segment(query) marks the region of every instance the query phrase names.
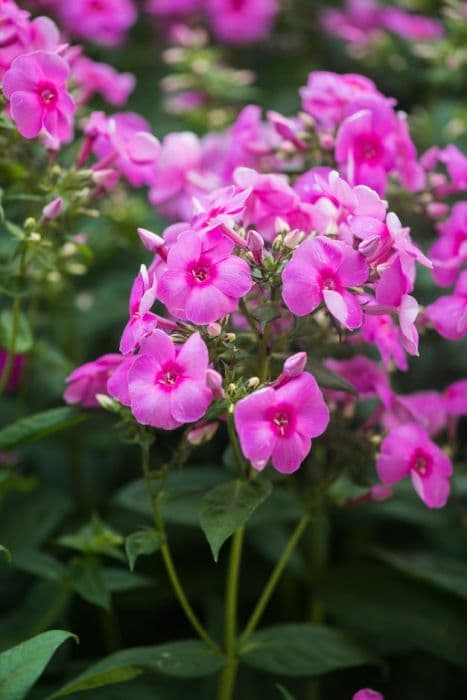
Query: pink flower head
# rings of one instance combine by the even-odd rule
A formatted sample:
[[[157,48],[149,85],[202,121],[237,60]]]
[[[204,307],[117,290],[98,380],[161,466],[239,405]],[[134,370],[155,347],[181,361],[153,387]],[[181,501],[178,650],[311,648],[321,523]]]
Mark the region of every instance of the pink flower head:
[[[443,400],[446,411],[449,415],[456,416],[467,415],[467,378],[453,383],[447,387],[443,394]]]
[[[449,340],[461,340],[467,333],[467,270],[464,270],[460,275],[453,294],[439,298],[432,304],[426,307],[424,315],[431,322],[438,333],[443,337]]]
[[[191,221],[191,226],[194,230],[201,231],[208,231],[223,225],[229,226],[239,219],[245,210],[246,206],[246,201],[250,194],[250,190],[241,190],[233,185],[225,188],[218,189],[194,202],[195,214]]]
[[[467,202],[463,201],[454,204],[449,218],[437,226],[440,236],[429,251],[434,264],[433,275],[436,283],[442,286],[450,286],[456,282],[461,267],[467,264]]]
[[[402,185],[412,192],[417,192],[423,189],[426,183],[425,173],[417,158],[417,150],[410,136],[408,125],[407,115],[400,111],[395,119],[394,132],[396,156],[396,169]]]
[[[85,56],[79,56],[72,64],[72,74],[73,80],[79,85],[79,94],[77,99],[80,104],[87,103],[95,94],[99,94],[110,104],[114,106],[122,106],[127,102],[129,95],[133,92],[135,85],[135,76],[130,73],[119,73],[111,66],[105,63],[96,62]]]
[[[341,360],[327,359],[325,363],[327,367],[353,385],[358,393],[361,400],[377,397],[386,405],[389,405],[392,397],[392,393],[388,377],[382,368],[369,358],[363,355],[358,355],[348,360]],[[355,399],[349,393],[334,391],[327,391],[327,394],[345,402]]]
[[[260,40],[269,33],[279,9],[277,0],[238,0],[206,0],[206,12],[216,38],[229,44],[242,44]]]
[[[418,425],[414,423],[400,426],[390,431],[382,443],[376,467],[379,478],[385,484],[393,484],[409,476],[418,495],[429,508],[442,508],[446,503],[450,489],[449,478],[452,474],[452,463],[439,447],[431,441],[426,431]]]
[[[159,280],[159,298],[174,316],[199,324],[206,324],[219,319],[236,309],[239,299],[249,292],[252,286],[252,281],[249,266],[245,261],[232,253],[234,246],[233,242],[224,235],[215,233],[202,235],[194,231],[187,231],[179,235],[176,244],[170,248],[167,261],[167,269]]]
[[[129,372],[129,393],[131,401],[131,409],[136,419],[142,424],[169,430],[175,429],[183,424],[197,421],[204,415],[212,399],[212,393],[206,382],[206,374],[209,362],[207,347],[198,333],[193,334],[183,345],[176,347],[170,337],[160,330],[156,330],[145,342],[138,357],[134,361]]]
[[[129,314],[130,318],[123,332],[120,343],[120,352],[125,355],[134,352],[144,337],[148,335],[153,331],[157,324],[157,316],[150,311],[156,299],[157,291],[157,281],[154,275],[150,276],[145,266],[141,265],[141,270],[136,278],[131,291],[129,306]]]
[[[295,251],[290,262],[286,266],[282,274],[283,286],[283,298],[290,311],[298,316],[303,316],[312,312],[323,302],[331,314],[349,330],[357,329],[362,324],[362,310],[357,298],[347,288],[364,284],[368,277],[368,267],[363,256],[346,243],[329,239],[323,236],[319,236],[304,241]]]
[[[26,355],[22,354],[16,354],[14,357],[8,380],[6,386],[6,391],[13,392],[18,388],[21,382],[26,361]],[[8,352],[2,348],[0,348],[0,376],[1,378],[8,358]]]
[[[367,689],[362,689],[355,693],[352,700],[385,700],[382,694],[376,691],[366,688]]]
[[[254,468],[262,471],[271,457],[274,469],[284,473],[290,473],[296,471],[311,449],[311,438],[319,436],[326,430],[329,420],[329,412],[317,383],[311,374],[304,372],[278,388],[268,387],[259,390],[239,401],[235,408],[234,420],[243,453],[251,462]]]
[[[137,12],[132,0],[74,0],[70,2],[60,2],[57,8],[68,31],[74,36],[81,37],[87,40],[96,42],[111,46],[118,45],[124,40],[127,30],[133,25],[137,18]]]
[[[72,137],[73,117],[75,106],[73,100],[67,91],[66,84],[70,72],[67,63],[55,53],[43,51],[37,51],[15,59],[3,79],[3,91],[8,100],[9,114],[23,137],[30,139],[34,138],[42,132],[54,141],[60,143],[69,141]]]
[[[381,26],[381,8],[375,0],[347,0],[343,10],[339,10],[332,8],[326,9],[322,14],[322,24],[324,28],[328,33],[339,37],[345,41],[361,45],[367,44]]]
[[[382,24],[387,29],[407,40],[424,41],[438,39],[442,38],[444,32],[442,24],[437,20],[418,14],[412,14],[396,7],[388,7],[383,10],[382,17]]]
[[[93,408],[98,407],[97,394],[105,394],[107,390],[107,381],[112,374],[119,366],[124,358],[118,354],[106,354],[94,361],[88,362],[74,370],[66,379],[68,385],[64,393],[64,400],[70,404],[79,404],[86,408]]]
[[[387,369],[391,367],[392,361],[399,370],[404,371],[408,370],[408,365],[405,352],[400,342],[400,337],[399,330],[390,315],[384,314],[372,315],[364,312],[361,330],[361,335],[364,341],[376,346]],[[365,306],[365,311],[368,311],[368,306]]]
[[[359,97],[370,95],[380,95],[373,81],[363,76],[356,74],[342,74],[320,71],[315,71],[309,74],[307,85],[300,89],[303,109],[315,119],[319,125],[327,129],[333,129],[338,126],[347,114],[348,106]]]
[[[146,6],[146,10],[150,13],[157,15],[168,16],[186,15],[194,13],[200,9],[203,0],[148,0]]]
[[[394,139],[395,118],[391,109],[383,102],[374,100],[370,108],[365,108],[348,116],[342,123],[337,134],[335,153],[338,164],[352,184],[365,184],[374,189],[378,194],[383,195],[386,188],[388,173],[395,167],[396,153]]]
[[[434,436],[441,432],[446,426],[447,420],[447,414],[443,397],[437,391],[424,391],[403,396],[394,394],[392,398],[391,404],[383,415],[382,419],[382,423],[385,429],[390,430],[400,425],[410,423],[416,423],[423,427],[430,436]]]

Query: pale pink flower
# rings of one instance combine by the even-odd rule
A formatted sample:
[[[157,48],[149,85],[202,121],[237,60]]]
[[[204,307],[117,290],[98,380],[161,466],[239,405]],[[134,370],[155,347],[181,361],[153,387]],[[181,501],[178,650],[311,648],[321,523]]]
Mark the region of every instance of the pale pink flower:
[[[72,138],[74,102],[67,90],[66,84],[70,72],[67,63],[55,53],[43,51],[37,51],[16,58],[3,78],[3,91],[8,101],[8,110],[21,135],[29,139],[34,138],[42,132],[58,143],[67,142]]]
[[[352,358],[347,360],[337,360],[329,358],[325,360],[325,365],[334,372],[349,382],[357,391],[361,400],[378,397],[385,405],[389,405],[392,397],[392,392],[388,377],[382,368],[369,358],[363,355],[357,355]],[[341,401],[346,402],[355,400],[355,397],[348,393],[334,390],[327,390],[326,394]]]
[[[68,385],[64,393],[64,400],[70,404],[79,404],[86,408],[95,408],[99,406],[96,396],[98,394],[105,394],[107,389],[107,381],[112,374],[119,366],[123,360],[123,356],[118,354],[106,354],[93,361],[84,364],[73,371],[66,379]]]
[[[243,453],[251,462],[254,468],[262,470],[271,457],[273,466],[278,472],[289,473],[296,471],[309,452],[312,444],[311,438],[319,436],[326,430],[329,420],[329,412],[316,381],[311,374],[305,372],[285,383],[279,388],[267,387],[259,390],[241,400],[236,404],[234,418]]]
[[[124,40],[126,32],[135,22],[137,18],[136,8],[132,0],[74,0],[70,2],[60,2],[57,8],[61,18],[71,35],[111,46],[118,45]]]
[[[235,244],[224,235],[214,232],[202,235],[194,231],[187,231],[179,235],[176,244],[171,246],[167,260],[167,269],[162,275],[159,281],[159,298],[176,318],[186,319],[196,324],[206,324],[216,321],[236,309],[240,298],[249,292],[252,286],[252,280],[248,264],[242,259],[232,253]]]
[[[368,276],[368,267],[363,256],[346,243],[329,239],[323,236],[319,236],[304,241],[295,251],[290,262],[286,266],[282,274],[283,284],[283,298],[289,309],[298,316],[303,316],[312,312],[323,302],[331,314],[349,330],[357,329],[362,324],[362,311],[358,298],[346,288],[365,284]]]
[[[171,338],[160,330],[156,330],[145,342],[140,354],[134,361],[129,372],[129,390],[132,413],[141,424],[169,430],[175,429],[183,424],[197,421],[204,415],[212,399],[212,393],[206,382],[206,374],[209,362],[208,349],[198,333],[194,333],[182,346],[175,346]]]
[[[243,44],[259,40],[266,36],[270,31],[279,9],[277,0],[236,0],[206,0],[206,12],[214,34],[218,40],[231,44]]]
[[[334,8],[325,9],[322,14],[321,21],[323,27],[328,33],[339,37],[345,41],[361,45],[365,45],[374,37],[377,30],[381,28],[381,8],[375,0],[347,0],[342,11]]]
[[[452,474],[452,463],[439,447],[431,441],[426,431],[418,425],[413,423],[400,426],[391,430],[381,444],[381,452],[377,460],[377,472],[380,479],[384,484],[392,484],[410,476],[413,485],[417,493],[427,506],[431,508],[442,508],[446,503],[450,489],[449,479]]]
[[[416,41],[425,41],[443,38],[444,30],[442,24],[435,19],[418,14],[412,14],[396,7],[386,7],[382,12],[382,26],[405,39]]]
[[[371,315],[368,313],[364,313],[362,326],[360,331],[362,339],[367,343],[376,345],[385,367],[390,369],[392,361],[399,370],[404,371],[408,370],[408,364],[405,352],[400,342],[400,337],[399,330],[390,315],[385,314]],[[363,309],[368,310],[368,306],[366,305]]]
[[[400,425],[410,423],[416,423],[425,429],[430,436],[435,436],[445,428],[447,423],[447,413],[444,401],[442,395],[435,391],[422,391],[403,396],[394,394],[391,402],[382,416],[381,422],[386,430],[390,430]]]

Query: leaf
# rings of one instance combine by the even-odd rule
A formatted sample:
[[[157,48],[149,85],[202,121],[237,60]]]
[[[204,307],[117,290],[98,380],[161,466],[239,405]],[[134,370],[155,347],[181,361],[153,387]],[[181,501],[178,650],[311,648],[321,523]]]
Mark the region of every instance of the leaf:
[[[35,549],[21,549],[14,555],[14,562],[15,568],[26,572],[47,580],[59,581],[64,579],[66,569],[61,562],[50,555]]]
[[[123,544],[124,538],[103,521],[95,514],[90,522],[81,527],[76,533],[68,534],[62,536],[57,540],[60,545],[88,554],[105,555],[124,561],[123,555],[118,548]]]
[[[284,700],[295,700],[294,696],[283,686],[279,684],[276,684],[276,687],[282,696]]]
[[[9,309],[4,309],[0,314],[0,346],[8,350],[12,350],[17,354],[25,353],[33,346],[33,339],[30,327],[27,318],[24,314],[20,314],[15,335],[13,332],[15,323],[13,312]]]
[[[0,431],[0,449],[11,449],[42,438],[81,422],[85,420],[86,416],[75,409],[71,407],[60,407],[29,416],[7,426]]]
[[[99,606],[108,611],[111,607],[111,599],[110,592],[106,585],[103,574],[102,568],[97,558],[93,557],[86,557],[79,559],[75,559],[71,561],[69,572],[70,583],[73,589],[84,599],[91,604]]]
[[[125,544],[125,549],[129,563],[130,569],[133,572],[136,560],[141,555],[149,555],[160,549],[161,546],[164,540],[163,535],[155,530],[147,528],[147,529],[137,531],[126,537]]]
[[[0,546],[0,554],[3,554],[9,563],[10,561],[11,563],[11,555],[8,549],[1,545]]]
[[[250,481],[236,480],[217,487],[206,494],[202,500],[199,513],[201,526],[206,536],[212,551],[214,559],[217,563],[220,550],[224,542],[237,530],[244,524],[256,509],[272,492],[272,486],[270,482],[260,477]]]
[[[371,553],[375,556],[396,569],[416,579],[423,580],[467,600],[467,564],[454,558],[436,553],[419,552],[415,551],[403,552],[379,550]]]
[[[184,640],[151,647],[139,647],[123,650],[112,655],[92,666],[79,676],[67,684],[48,699],[63,697],[92,688],[110,685],[134,678],[144,671],[158,672],[165,675],[181,678],[200,678],[214,674],[226,665],[227,658],[210,650],[204,643],[196,640]]]
[[[280,317],[280,313],[278,309],[278,305],[270,302],[266,302],[256,309],[251,312],[251,315],[264,326],[268,323]]]
[[[332,371],[323,364],[315,360],[308,360],[308,369],[313,375],[320,386],[329,389],[346,392],[358,397],[358,393],[353,385],[334,372]]]
[[[327,626],[311,624],[286,624],[271,627],[258,631],[252,635],[241,651],[241,657],[248,665],[273,674],[289,676],[314,676],[340,669],[375,663],[375,659],[341,631]]]
[[[105,567],[102,571],[103,578],[106,586],[111,593],[125,592],[153,586],[155,585],[153,578],[135,573],[131,573],[126,569],[114,567]]]
[[[56,650],[63,642],[72,637],[77,638],[69,632],[57,630],[41,633],[33,638],[1,653],[0,658],[0,697],[4,700],[23,700],[41,674]]]

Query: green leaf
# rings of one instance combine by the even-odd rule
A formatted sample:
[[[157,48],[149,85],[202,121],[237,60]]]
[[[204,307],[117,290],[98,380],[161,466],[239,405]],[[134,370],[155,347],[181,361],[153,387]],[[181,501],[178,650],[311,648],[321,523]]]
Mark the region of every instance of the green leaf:
[[[73,559],[70,565],[69,572],[70,583],[73,589],[84,599],[91,604],[110,610],[111,606],[111,597],[110,592],[106,585],[102,568],[97,558],[88,556],[81,559]]]
[[[56,630],[43,633],[0,654],[0,697],[4,700],[23,700],[41,674],[56,650],[63,642],[72,637],[77,638],[69,632]]]
[[[0,346],[8,350],[12,350],[16,353],[25,353],[33,346],[33,339],[30,327],[27,318],[24,314],[20,314],[17,329],[15,334],[13,334],[14,326],[14,315],[10,309],[4,309],[0,314]]]
[[[106,586],[111,593],[125,592],[149,587],[153,587],[155,583],[153,579],[147,576],[141,575],[134,572],[132,574],[126,569],[114,567],[105,567],[102,571],[103,578]]]
[[[214,674],[226,665],[227,658],[210,650],[204,643],[196,640],[184,640],[151,647],[140,647],[127,649],[114,654],[92,666],[79,676],[64,686],[48,699],[63,697],[92,688],[110,685],[134,678],[144,671],[156,672],[173,677],[184,678],[200,678]]]
[[[136,560],[141,555],[150,555],[157,551],[161,546],[164,541],[163,535],[159,532],[153,529],[149,529],[140,530],[128,535],[125,541],[125,549],[129,562],[130,570],[133,571]]]
[[[0,431],[0,449],[12,449],[33,441],[37,440],[81,422],[87,417],[76,409],[71,407],[60,407],[29,416],[7,426]]]
[[[315,360],[308,360],[308,369],[313,375],[320,386],[324,388],[340,391],[342,391],[353,394],[354,396],[358,396],[358,393],[353,385],[334,372],[332,371],[323,364]]]
[[[254,309],[251,313],[252,316],[263,325],[265,325],[270,322],[280,317],[280,313],[277,305],[270,302],[266,302],[256,309]]]
[[[76,533],[63,535],[57,540],[60,545],[88,554],[103,555],[112,557],[121,560],[125,559],[118,548],[123,544],[124,538],[103,521],[95,514],[89,523],[80,528]]]
[[[272,486],[270,482],[262,478],[257,478],[250,481],[244,481],[238,480],[216,487],[205,495],[201,502],[199,514],[201,526],[206,536],[212,551],[214,560],[218,560],[219,552],[224,542],[237,530],[242,527],[259,505],[271,494]]]
[[[283,686],[279,684],[276,684],[276,687],[282,696],[283,700],[295,700],[294,696]]]
[[[1,545],[0,546],[0,554],[3,554],[6,558],[8,562],[11,562],[11,555],[8,549]]]
[[[15,553],[14,560],[15,568],[26,572],[47,580],[59,581],[64,579],[66,569],[61,562],[50,555],[35,549],[22,549]]]
[[[407,574],[413,578],[423,580],[433,585],[467,600],[467,563],[441,554],[413,551],[389,551],[381,550],[372,552],[375,556],[401,572]]]
[[[286,624],[271,627],[258,631],[252,635],[241,651],[241,657],[248,665],[273,674],[289,676],[314,676],[340,669],[375,663],[375,659],[341,631],[327,626],[311,624]]]

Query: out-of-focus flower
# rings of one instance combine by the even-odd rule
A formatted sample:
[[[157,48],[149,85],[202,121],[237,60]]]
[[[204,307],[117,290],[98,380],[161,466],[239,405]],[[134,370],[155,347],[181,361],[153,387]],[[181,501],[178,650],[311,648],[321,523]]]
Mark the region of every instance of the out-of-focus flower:
[[[94,361],[88,362],[74,370],[66,379],[68,385],[64,393],[64,398],[67,403],[72,404],[79,404],[86,408],[97,408],[99,404],[96,398],[96,394],[105,394],[107,390],[107,382],[109,378],[122,362],[123,356],[116,354],[106,354]]]
[[[206,12],[216,38],[229,44],[242,44],[256,41],[267,35],[271,28],[279,9],[277,0],[228,0],[206,0]]]

